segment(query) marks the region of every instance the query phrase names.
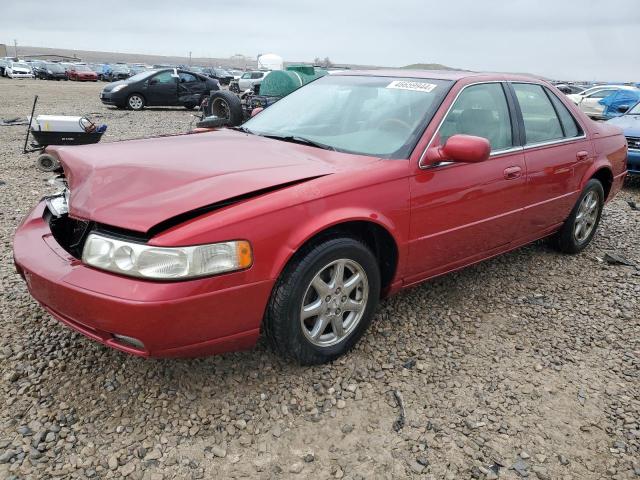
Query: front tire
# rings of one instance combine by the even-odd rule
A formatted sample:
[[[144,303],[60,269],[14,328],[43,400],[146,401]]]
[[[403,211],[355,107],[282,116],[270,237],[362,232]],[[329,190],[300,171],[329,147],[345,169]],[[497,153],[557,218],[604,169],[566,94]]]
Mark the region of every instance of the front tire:
[[[127,106],[132,110],[139,111],[143,109],[145,105],[145,100],[143,96],[139,94],[132,94],[127,98]]]
[[[299,252],[287,266],[274,287],[265,317],[265,334],[280,355],[303,365],[321,364],[332,361],[350,350],[365,332],[373,317],[379,298],[381,285],[379,266],[373,253],[361,242],[352,238],[337,238],[312,245]]]
[[[601,217],[605,199],[603,186],[600,181],[591,178],[580,195],[571,213],[560,230],[554,238],[555,245],[558,250],[564,253],[574,254],[580,252],[586,248],[592,240],[596,232]]]

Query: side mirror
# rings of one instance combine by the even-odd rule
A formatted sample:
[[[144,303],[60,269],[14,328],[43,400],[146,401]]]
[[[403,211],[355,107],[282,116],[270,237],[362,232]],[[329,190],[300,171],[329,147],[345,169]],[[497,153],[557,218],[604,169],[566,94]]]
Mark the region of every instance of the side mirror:
[[[626,105],[621,105],[617,107],[617,111],[620,113],[625,113],[629,110],[630,106],[625,104]]]
[[[153,79],[149,80],[148,84],[150,85],[154,85],[158,84],[158,80],[156,79]]]
[[[444,145],[430,148],[427,152],[427,162],[430,164],[447,161],[466,163],[477,163],[485,161],[489,158],[491,150],[490,142],[486,138],[475,136],[460,134],[451,136]]]

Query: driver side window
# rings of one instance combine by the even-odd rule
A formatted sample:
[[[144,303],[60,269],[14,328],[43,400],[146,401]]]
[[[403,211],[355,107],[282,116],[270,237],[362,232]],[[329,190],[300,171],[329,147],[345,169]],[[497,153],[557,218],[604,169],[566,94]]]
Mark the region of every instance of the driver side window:
[[[500,83],[488,83],[469,86],[465,88],[452,106],[440,128],[440,143],[444,144],[449,137],[458,134],[472,135],[485,138],[490,141],[492,151],[508,149],[513,146],[511,121],[508,106],[503,88]]]

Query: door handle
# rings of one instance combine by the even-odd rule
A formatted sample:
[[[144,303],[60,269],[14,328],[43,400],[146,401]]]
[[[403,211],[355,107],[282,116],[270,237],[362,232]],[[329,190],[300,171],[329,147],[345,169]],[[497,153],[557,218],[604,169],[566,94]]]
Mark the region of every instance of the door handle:
[[[589,157],[589,153],[586,151],[579,151],[578,153],[577,151],[576,157],[577,161],[583,161],[588,159]]]
[[[520,177],[522,171],[520,167],[516,166],[512,166],[507,168],[504,170],[504,178],[509,180],[510,179],[515,179]]]

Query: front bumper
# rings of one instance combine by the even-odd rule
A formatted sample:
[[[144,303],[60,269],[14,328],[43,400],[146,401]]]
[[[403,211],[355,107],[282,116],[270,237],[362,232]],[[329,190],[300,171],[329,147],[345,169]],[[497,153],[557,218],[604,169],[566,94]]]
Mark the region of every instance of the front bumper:
[[[627,164],[628,174],[633,175],[640,175],[640,150],[632,149],[628,149]]]
[[[126,106],[126,98],[125,94],[120,94],[120,92],[113,93],[111,92],[101,92],[100,97],[101,102],[107,105]]]
[[[31,73],[13,72],[11,74],[11,78],[33,78],[33,74]]]
[[[24,278],[33,297],[58,320],[90,338],[106,345],[135,355],[161,357],[180,357],[201,356],[251,348],[257,340],[263,315],[273,284],[271,280],[250,283],[251,270],[201,279],[178,282],[155,282],[125,277],[87,267],[64,250],[54,239],[48,224],[44,218],[45,206],[42,201],[25,219],[16,232],[14,240],[14,260],[18,271]],[[143,343],[143,348],[116,336],[130,337]]]

